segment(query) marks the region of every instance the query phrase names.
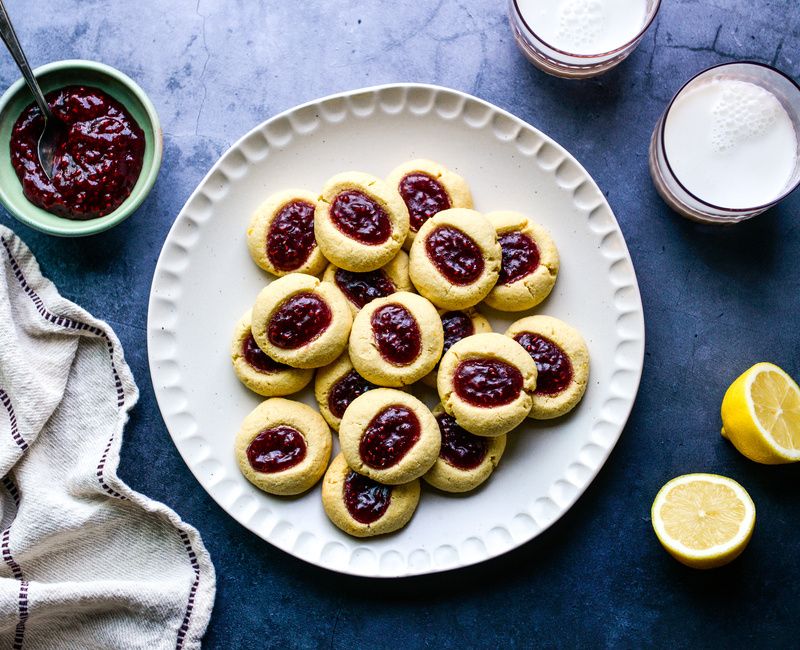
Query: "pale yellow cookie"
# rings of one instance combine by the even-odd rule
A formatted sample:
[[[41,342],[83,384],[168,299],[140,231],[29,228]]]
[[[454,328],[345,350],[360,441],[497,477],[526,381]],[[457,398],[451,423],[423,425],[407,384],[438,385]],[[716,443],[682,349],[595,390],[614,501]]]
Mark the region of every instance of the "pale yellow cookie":
[[[376,386],[363,378],[355,369],[350,360],[349,354],[346,350],[338,359],[331,364],[317,371],[315,381],[315,396],[320,412],[333,430],[338,431],[342,416],[351,402],[357,397]]]
[[[532,396],[533,400],[530,417],[536,419],[549,419],[561,416],[570,411],[581,401],[587,387],[589,375],[589,353],[584,339],[577,330],[560,320],[549,316],[537,315],[521,319],[512,324],[505,334],[517,341],[528,353],[536,363],[538,374],[537,386]]]
[[[277,495],[296,495],[310,489],[324,474],[332,450],[332,435],[323,418],[314,410],[305,404],[280,398],[272,398],[263,402],[246,416],[235,439],[235,453],[240,470],[247,480],[263,491]]]
[[[276,362],[259,348],[251,333],[251,310],[248,310],[237,323],[231,345],[231,358],[235,374],[246,387],[265,397],[289,395],[303,389],[311,380],[314,371],[307,369],[297,369]]]
[[[322,486],[322,501],[324,510],[332,523],[347,534],[357,537],[369,537],[393,532],[402,528],[409,522],[417,507],[420,495],[420,483],[418,479],[402,485],[387,486],[352,471],[348,466],[343,455],[339,454],[334,459],[325,475]]]
[[[408,292],[413,290],[408,272],[408,255],[401,250],[391,261],[380,269],[361,273],[350,272],[340,268],[333,264],[329,264],[323,275],[323,281],[328,282],[338,289],[347,300],[354,315],[364,306],[373,299],[387,296],[399,291]]]
[[[313,276],[296,273],[279,278],[268,285],[258,295],[252,314],[252,333],[259,347],[274,360],[296,368],[316,368],[329,364],[343,352],[348,342],[352,321],[352,313],[345,299],[335,288]]]
[[[434,368],[441,355],[444,341],[441,320],[434,306],[424,298],[414,293],[399,292],[389,296],[372,301],[356,315],[350,337],[349,348],[350,359],[358,372],[367,380],[380,386],[401,387],[413,383],[425,376]]]
[[[401,164],[392,171],[387,178],[387,183],[398,190],[409,211],[410,219],[409,234],[403,247],[409,249],[418,231],[425,222],[437,213],[449,208],[473,208],[473,201],[470,189],[467,183],[462,177],[436,162],[425,159],[418,159]]]
[[[548,231],[521,213],[508,211],[498,211],[485,215],[495,228],[503,252],[501,268],[498,282],[484,300],[485,304],[495,309],[512,312],[527,310],[541,303],[551,292],[556,281],[559,269],[559,255],[554,242]]]
[[[438,307],[449,310],[463,309],[476,305],[486,297],[497,281],[501,260],[501,250],[494,228],[485,216],[473,210],[455,208],[446,210],[427,220],[418,233],[410,250],[409,272],[412,282],[419,292]]]
[[[251,257],[258,266],[275,275],[280,276],[295,272],[317,275],[322,272],[327,263],[315,239],[314,226],[314,216],[317,198],[313,193],[299,188],[278,192],[270,196],[253,214],[247,230],[247,244]]]
[[[479,312],[472,307],[465,310],[447,311],[439,310],[444,332],[444,345],[442,354],[446,353],[454,343],[468,336],[479,333],[492,332],[491,323]],[[437,385],[438,366],[422,379],[423,383],[435,389]]]
[[[477,436],[461,428],[452,416],[448,415],[440,404],[432,411],[442,434],[442,445],[436,463],[422,478],[431,485],[446,492],[459,493],[473,490],[487,480],[501,459],[506,446],[507,435],[492,437]]]
[[[526,418],[532,406],[532,394],[536,387],[537,369],[532,359],[519,344],[503,335],[495,333],[484,333],[467,337],[454,344],[441,360],[437,382],[437,386],[442,405],[446,412],[454,417],[461,427],[477,435],[492,437],[504,434],[512,430]]]
[[[425,474],[435,462],[440,450],[441,436],[437,423],[430,411],[420,400],[405,392],[393,389],[380,388],[366,392],[355,399],[346,410],[340,424],[339,437],[342,452],[350,468],[358,473],[388,485],[397,485],[409,482]]]
[[[409,222],[408,210],[396,189],[392,188],[379,178],[362,172],[344,172],[336,175],[327,181],[317,202],[315,214],[315,233],[318,244],[326,258],[340,268],[355,272],[364,272],[378,269],[391,261],[401,248],[408,234]]]

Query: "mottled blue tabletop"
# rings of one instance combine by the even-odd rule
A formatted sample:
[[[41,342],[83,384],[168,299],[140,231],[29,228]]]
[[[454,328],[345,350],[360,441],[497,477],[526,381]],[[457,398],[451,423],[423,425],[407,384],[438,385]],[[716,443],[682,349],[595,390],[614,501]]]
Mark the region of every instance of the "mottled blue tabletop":
[[[97,59],[123,70],[141,84],[157,106],[164,128],[164,164],[155,188],[138,213],[111,232],[87,239],[59,240],[31,231],[2,212],[0,219],[23,237],[63,294],[113,325],[121,340],[142,394],[125,433],[120,474],[132,487],[166,503],[201,531],[218,572],[218,595],[206,640],[208,648],[369,647],[690,646],[795,645],[800,606],[800,467],[762,467],[744,459],[719,437],[719,404],[729,381],[756,361],[771,360],[800,377],[800,192],[752,222],[724,229],[699,226],[673,215],[656,195],[647,170],[647,145],[653,126],[671,96],[689,76],[710,65],[742,58],[771,63],[800,78],[800,7],[795,0],[664,0],[660,15],[636,52],[613,72],[583,83],[550,78],[529,65],[516,48],[506,19],[506,2],[483,0],[310,1],[64,0],[49,2],[5,1],[33,65],[66,58]],[[223,150],[255,124],[296,104],[337,91],[395,81],[431,82],[470,92],[512,112],[554,137],[580,160],[608,196],[627,240],[642,289],[647,329],[646,363],[638,400],[617,447],[595,481],[567,515],[539,538],[500,558],[457,572],[404,580],[374,581],[331,574],[284,554],[241,527],[208,497],[181,460],[161,420],[149,378],[145,332],[150,284],[162,242],[185,200]],[[692,471],[714,471],[741,481],[756,502],[758,521],[750,548],[729,567],[698,573],[679,565],[661,549],[651,529],[648,510],[657,491],[671,477]],[[0,83],[4,88],[19,76],[8,56],[0,56]]]

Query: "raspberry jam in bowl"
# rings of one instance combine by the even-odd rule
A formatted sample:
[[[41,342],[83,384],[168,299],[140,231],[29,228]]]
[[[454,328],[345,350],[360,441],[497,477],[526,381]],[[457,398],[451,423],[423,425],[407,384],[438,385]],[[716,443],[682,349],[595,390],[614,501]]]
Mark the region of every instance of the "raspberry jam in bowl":
[[[47,178],[39,163],[36,146],[43,121],[23,80],[16,81],[0,99],[0,201],[13,216],[31,227],[49,234],[64,236],[83,236],[101,232],[120,223],[138,208],[154,184],[162,158],[162,139],[158,117],[154,107],[140,87],[127,76],[111,67],[96,62],[75,60],[51,63],[36,69],[35,74],[56,117],[60,117],[66,126],[64,139],[57,148],[52,180]]]

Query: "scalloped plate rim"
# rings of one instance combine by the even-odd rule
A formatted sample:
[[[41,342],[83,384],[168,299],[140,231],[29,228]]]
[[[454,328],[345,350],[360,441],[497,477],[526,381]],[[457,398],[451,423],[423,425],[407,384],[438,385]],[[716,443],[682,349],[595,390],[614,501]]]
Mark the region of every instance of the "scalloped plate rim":
[[[216,504],[243,527],[282,551],[305,562],[336,573],[371,578],[399,578],[447,572],[486,562],[527,544],[558,522],[585,492],[604,466],[619,440],[635,403],[644,368],[645,342],[644,310],[635,269],[624,235],[607,198],[591,175],[577,159],[557,141],[523,119],[488,101],[463,91],[435,84],[407,82],[381,84],[334,93],[298,104],[256,124],[228,147],[206,173],[187,199],[170,228],[162,246],[154,271],[148,303],[147,334],[148,365],[151,383],[163,421],[181,457],[194,477]],[[486,548],[486,557],[463,560],[452,566],[437,566],[432,564],[417,572],[406,563],[402,571],[386,573],[357,571],[350,564],[334,566],[298,553],[281,540],[271,539],[259,532],[251,522],[234,514],[217,496],[195,469],[180,439],[180,432],[172,430],[162,402],[166,398],[156,387],[155,377],[159,370],[152,354],[159,324],[153,321],[153,306],[157,297],[158,284],[173,242],[173,237],[195,199],[202,194],[207,182],[233,152],[240,151],[242,145],[248,138],[272,124],[308,107],[359,95],[374,94],[391,89],[421,89],[454,95],[465,102],[473,101],[519,125],[521,130],[527,129],[556,149],[576,166],[583,176],[599,193],[602,200],[599,207],[605,204],[614,227],[605,234],[617,233],[623,246],[620,259],[629,261],[630,282],[617,288],[631,287],[634,291],[635,308],[626,313],[637,313],[636,334],[627,340],[636,343],[638,351],[634,368],[624,368],[636,374],[632,387],[632,396],[627,401],[621,422],[617,425],[613,438],[604,448],[595,468],[589,468],[590,475],[568,500],[558,504],[558,513],[543,524],[536,521],[536,530],[527,538],[512,542],[496,552]],[[574,484],[561,475],[553,484],[561,480]],[[364,543],[368,538],[357,540]]]

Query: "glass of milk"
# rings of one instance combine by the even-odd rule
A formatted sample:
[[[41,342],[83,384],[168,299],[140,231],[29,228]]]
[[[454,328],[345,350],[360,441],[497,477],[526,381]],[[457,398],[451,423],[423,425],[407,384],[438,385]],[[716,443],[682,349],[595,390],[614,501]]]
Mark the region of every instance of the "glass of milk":
[[[798,133],[800,129],[800,86],[780,71],[761,63],[737,62],[712,67],[692,78],[675,96],[656,126],[651,140],[649,161],[651,174],[657,190],[670,207],[685,217],[707,223],[734,223],[760,214],[780,201],[800,184],[800,157],[798,149]]]
[[[657,14],[661,0],[509,0],[509,17],[516,42],[523,53],[534,65],[553,75],[569,78],[585,78],[600,74],[614,67],[627,57],[637,46]]]

